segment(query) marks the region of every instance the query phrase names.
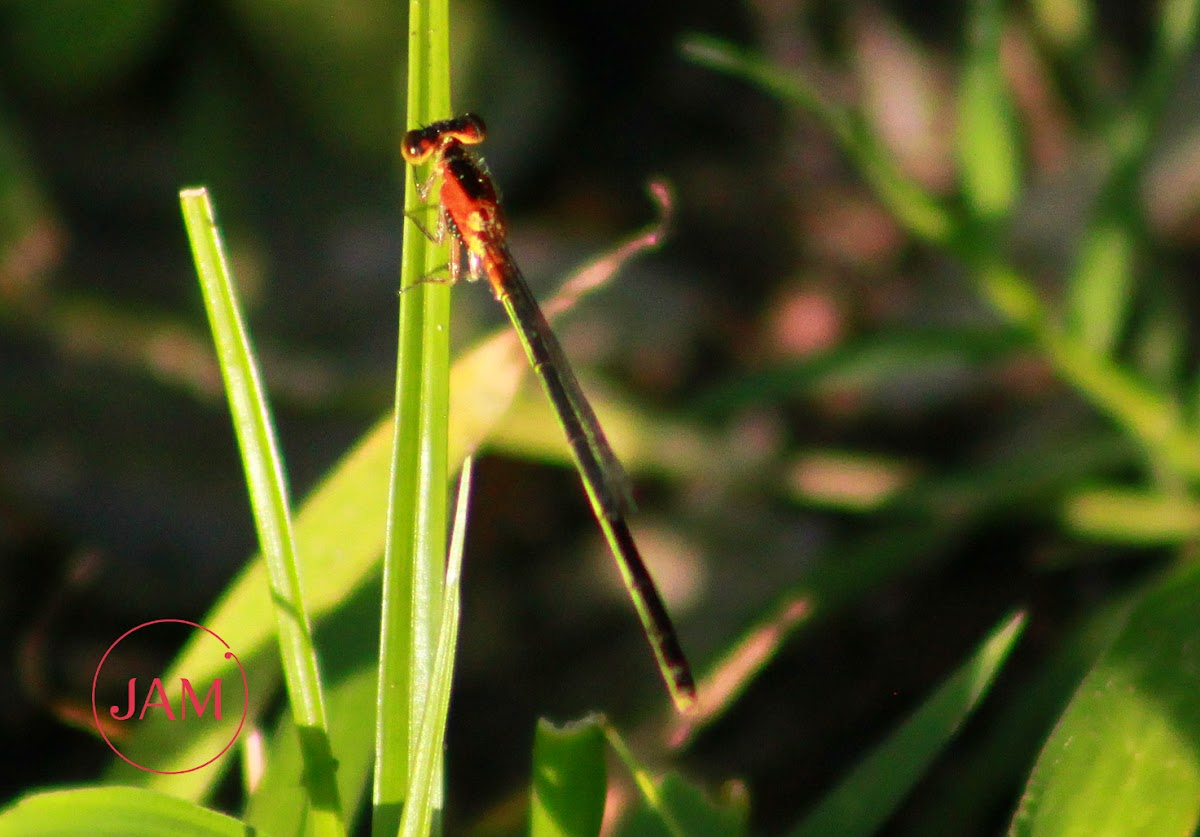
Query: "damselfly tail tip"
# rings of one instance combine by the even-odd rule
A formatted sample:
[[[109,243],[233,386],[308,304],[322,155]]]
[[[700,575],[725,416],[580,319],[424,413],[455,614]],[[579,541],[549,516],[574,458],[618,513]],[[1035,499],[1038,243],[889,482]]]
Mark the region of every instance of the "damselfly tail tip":
[[[668,690],[677,713],[683,716],[693,715],[698,709],[698,694],[690,670],[686,668],[682,670],[673,670],[668,681]]]

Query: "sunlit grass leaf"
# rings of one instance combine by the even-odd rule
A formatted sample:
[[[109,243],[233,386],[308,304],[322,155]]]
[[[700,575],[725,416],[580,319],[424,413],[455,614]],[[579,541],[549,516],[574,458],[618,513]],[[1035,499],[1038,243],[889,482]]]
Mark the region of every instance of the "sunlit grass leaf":
[[[181,192],[181,203],[238,440],[259,539],[265,560],[292,718],[300,732],[311,834],[344,834],[340,802],[335,778],[336,764],[330,748],[321,679],[303,591],[303,583],[290,520],[290,505],[283,467],[257,365],[242,319],[232,277],[207,190],[189,189]]]
[[[850,773],[791,834],[795,837],[810,837],[870,835],[885,822],[986,694],[1017,639],[1025,621],[1022,613],[1004,620],[966,663],[947,679],[910,719],[898,728],[877,748],[857,765]]]
[[[461,612],[460,599],[462,564],[473,461],[469,457],[463,465],[458,488],[458,498],[439,612],[439,622],[431,669],[425,682],[429,691],[423,702],[423,713],[418,722],[418,731],[399,832],[404,837],[422,837],[440,830],[440,816],[442,805],[442,763],[445,744],[446,728]]]
[[[568,837],[599,834],[607,790],[603,729],[593,717],[560,728],[543,719],[538,722],[534,741],[530,815],[530,837]]]
[[[60,837],[71,834],[88,834],[97,837],[255,837],[259,832],[237,820],[180,799],[144,789],[125,787],[91,787],[47,792],[24,797],[0,814],[0,837]]]
[[[1038,758],[1009,832],[1014,837],[1109,834],[1192,835],[1200,822],[1200,664],[1200,569],[1193,562],[1151,587],[1134,609],[1122,633],[1084,679]]]
[[[354,812],[361,812],[373,762],[374,718],[381,586],[377,577],[348,596],[316,632],[317,647],[324,649],[322,670],[326,685],[332,750],[338,760],[337,777],[340,795],[349,823]],[[304,821],[302,774],[304,767],[295,726],[286,714],[278,720],[266,738],[265,773],[252,792],[243,813],[245,821],[269,834],[297,834]]]
[[[405,221],[399,282],[400,300],[393,434],[384,554],[380,658],[377,692],[372,828],[375,835],[392,834],[400,827],[422,734],[422,721],[432,710],[428,702],[436,692],[434,671],[447,552],[449,441],[449,359],[450,287],[421,281],[448,263],[448,246],[433,243],[417,225]],[[404,129],[450,117],[449,13],[447,0],[409,0],[408,11],[407,72]],[[417,188],[418,173],[404,166],[404,210],[419,211],[424,205]],[[441,761],[436,759],[434,785],[427,803],[441,810]]]

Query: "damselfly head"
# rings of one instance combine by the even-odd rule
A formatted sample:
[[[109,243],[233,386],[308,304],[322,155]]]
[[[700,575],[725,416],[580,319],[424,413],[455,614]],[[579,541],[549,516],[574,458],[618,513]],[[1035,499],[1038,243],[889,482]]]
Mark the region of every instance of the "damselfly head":
[[[411,130],[404,135],[401,145],[401,153],[405,160],[411,164],[421,164],[453,141],[466,145],[478,144],[483,141],[486,135],[486,126],[481,117],[468,113],[458,117],[433,123],[428,126]]]

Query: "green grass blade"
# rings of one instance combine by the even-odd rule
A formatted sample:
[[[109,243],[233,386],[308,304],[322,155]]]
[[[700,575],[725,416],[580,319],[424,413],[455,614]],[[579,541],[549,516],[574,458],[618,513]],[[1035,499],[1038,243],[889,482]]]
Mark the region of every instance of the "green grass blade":
[[[963,75],[960,81],[957,140],[958,160],[965,197],[975,217],[990,226],[1008,217],[1020,187],[1018,141],[1012,108],[1000,61],[1000,44],[1003,27],[1002,4],[997,0],[973,0],[970,10],[968,47]]]
[[[290,510],[282,463],[255,361],[240,315],[235,290],[207,190],[191,189],[181,192],[181,202],[245,468],[254,516],[267,568],[278,627],[280,649],[292,716],[300,733],[310,809],[308,821],[311,834],[344,834],[335,774],[336,765],[330,746],[318,664],[303,594],[300,570],[291,529]]]
[[[368,583],[347,596],[337,610],[318,627],[315,638],[318,648],[323,650],[323,676],[329,716],[332,748],[338,757],[337,781],[349,827],[353,828],[354,813],[366,813],[362,803],[369,794],[371,771],[374,759],[375,718],[374,714],[378,661],[378,642],[382,585],[377,576]],[[303,804],[303,760],[295,727],[289,716],[280,717],[266,737],[265,771],[257,782],[242,815],[245,821],[271,835],[300,834],[305,812]]]
[[[954,771],[938,771],[936,778],[922,789],[922,803],[913,820],[906,819],[905,832],[913,835],[968,834],[994,833],[995,812],[1011,805],[1012,789],[1020,785],[1059,715],[1080,682],[1123,628],[1130,610],[1128,596],[1105,604],[1094,612],[1088,613],[1052,653],[1038,662],[1035,672],[1018,674],[1008,685],[1007,700],[992,713],[985,728],[956,748]]]
[[[796,837],[822,837],[835,834],[844,837],[872,834],[884,823],[986,694],[1002,664],[1013,647],[1024,623],[1023,613],[1004,620],[966,663],[947,679],[916,713],[853,770],[792,833]]]
[[[1193,562],[1150,589],[1134,609],[1122,633],[1084,679],[1038,758],[1009,832],[1014,837],[1028,837],[1107,834],[1192,835],[1200,822],[1200,704],[1195,700],[1200,688],[1200,569]]]
[[[1132,304],[1134,258],[1140,242],[1140,219],[1135,207],[1136,182],[1127,176],[1124,181],[1112,184],[1101,197],[1095,215],[1084,234],[1079,254],[1067,285],[1067,323],[1073,334],[1091,351],[1101,355],[1112,353],[1126,324]]]
[[[599,834],[602,822],[607,788],[603,730],[595,718],[588,718],[559,728],[544,719],[538,721],[533,750],[533,774],[531,792],[530,837],[570,837]]]
[[[435,247],[414,224],[404,222],[398,353],[392,458],[385,557],[372,826],[374,835],[391,835],[399,828],[410,769],[419,741],[421,719],[427,710],[425,700],[434,691],[430,682],[445,568],[448,482],[449,338],[449,288],[442,284],[419,282],[447,264],[446,247]],[[449,17],[447,0],[410,0],[406,118],[409,128],[449,116]],[[411,212],[421,209],[412,171],[406,167],[405,208]],[[434,806],[441,807],[440,790],[435,796]]]
[[[23,797],[0,814],[0,837],[60,837],[73,834],[87,834],[96,837],[253,837],[260,832],[234,819],[183,800],[145,789],[125,787],[89,787],[85,788],[52,791]]]
[[[429,682],[430,693],[424,699],[424,713],[420,720],[417,744],[399,833],[405,837],[423,837],[429,833],[441,812],[442,758],[461,611],[460,600],[461,574],[473,461],[469,457],[463,464],[458,490],[458,500],[448,557],[437,639]]]

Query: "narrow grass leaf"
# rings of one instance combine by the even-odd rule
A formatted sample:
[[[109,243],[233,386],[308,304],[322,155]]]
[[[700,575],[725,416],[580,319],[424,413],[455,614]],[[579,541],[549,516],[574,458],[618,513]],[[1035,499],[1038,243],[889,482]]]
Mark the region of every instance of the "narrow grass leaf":
[[[1004,620],[965,664],[946,680],[912,717],[896,730],[849,774],[792,833],[796,837],[821,837],[834,834],[844,837],[872,834],[886,821],[986,694],[1017,639],[1024,622],[1024,614],[1018,614]]]
[[[211,202],[205,189],[189,189],[180,193],[184,215],[237,434],[258,533],[268,573],[278,628],[280,650],[292,717],[298,729],[305,758],[305,782],[308,793],[310,834],[344,834],[335,774],[336,763],[330,747],[319,668],[313,643],[290,521],[290,510],[283,468],[258,370],[240,315],[236,294]]]
[[[0,814],[0,837],[61,837],[65,835],[85,833],[94,837],[253,837],[261,832],[235,819],[199,806],[194,803],[145,789],[126,787],[89,787],[85,788],[50,791],[22,797]]]
[[[318,627],[315,638],[318,648],[323,649],[323,676],[330,721],[331,747],[338,757],[337,781],[348,823],[352,827],[354,813],[364,811],[362,803],[369,791],[375,731],[374,714],[378,660],[378,643],[381,583],[377,576],[345,598],[341,606]],[[245,821],[271,835],[299,834],[304,821],[303,792],[303,760],[294,724],[288,715],[278,719],[266,740],[265,774],[253,789],[243,814]]]
[[[586,718],[578,722],[559,727],[544,719],[538,721],[534,740],[530,814],[531,818],[530,837],[570,837],[599,834],[603,817],[607,788],[603,730],[596,718]]]
[[[975,217],[989,225],[1005,219],[1010,213],[1019,190],[1020,180],[1017,130],[1010,97],[1002,70],[1000,48],[1003,25],[1003,6],[999,0],[973,0],[969,11],[967,54],[960,84],[957,139],[958,162],[965,196]]]
[[[997,707],[986,729],[956,745],[954,771],[938,771],[931,784],[922,790],[923,803],[913,820],[906,821],[906,833],[923,835],[995,833],[995,813],[1011,803],[1012,788],[1019,786],[1062,710],[1079,683],[1123,628],[1130,611],[1130,597],[1124,596],[1084,615],[1082,623],[1071,629],[1065,640],[1038,664],[1037,670],[1011,684],[1005,703]]]
[[[392,459],[390,473],[378,689],[372,829],[375,836],[395,834],[400,822],[428,696],[433,693],[431,677],[445,568],[448,482],[449,346],[449,289],[446,285],[419,281],[447,264],[447,247],[433,245],[416,225],[405,221],[400,282],[400,312]],[[449,67],[449,16],[447,0],[409,0],[406,127],[427,123],[450,116]],[[405,165],[405,208],[413,213],[422,210],[412,170]],[[433,803],[441,808],[440,789]]]
[[[419,731],[399,833],[405,837],[421,837],[442,829],[436,820],[441,814],[442,761],[461,610],[460,603],[461,574],[473,460],[467,458],[464,462],[459,483],[457,504],[448,558],[433,665],[428,681],[430,690],[423,703],[424,713],[419,722]]]
[[[660,788],[647,768],[639,761],[616,728],[604,718],[598,718],[607,740],[610,746],[632,776],[639,792],[644,811],[651,815],[650,822],[639,825],[637,833],[665,834],[671,837],[683,837],[686,833],[668,804]]]

